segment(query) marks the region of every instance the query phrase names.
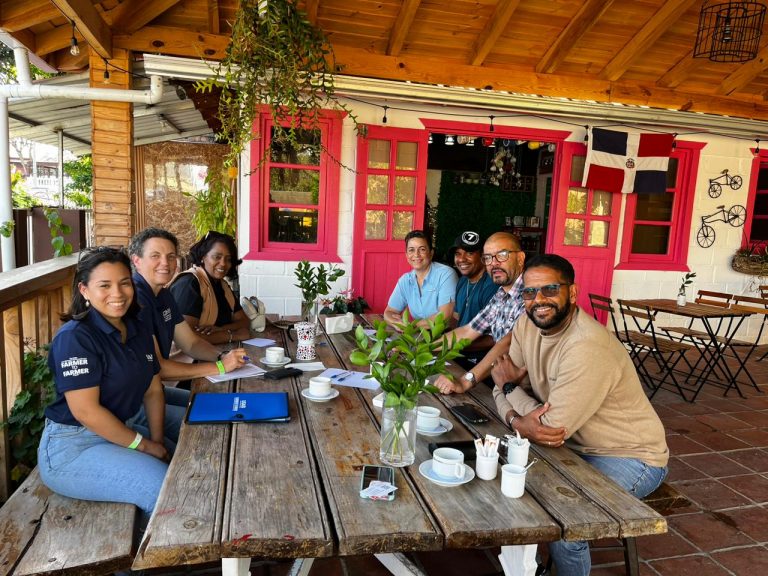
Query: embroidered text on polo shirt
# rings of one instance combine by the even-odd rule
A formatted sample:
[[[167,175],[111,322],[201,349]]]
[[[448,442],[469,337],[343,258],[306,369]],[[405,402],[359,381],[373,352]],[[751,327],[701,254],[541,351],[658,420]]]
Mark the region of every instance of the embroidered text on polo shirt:
[[[89,373],[88,364],[88,359],[84,357],[70,357],[69,359],[63,360],[60,364],[63,371],[62,374],[64,377],[71,376],[76,376]],[[64,370],[67,368],[72,368],[69,370]]]

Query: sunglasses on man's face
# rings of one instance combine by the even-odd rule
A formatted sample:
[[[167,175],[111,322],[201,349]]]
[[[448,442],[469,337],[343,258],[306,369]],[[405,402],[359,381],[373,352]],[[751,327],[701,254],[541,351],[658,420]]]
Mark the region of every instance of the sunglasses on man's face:
[[[534,300],[536,297],[538,292],[540,291],[544,297],[550,297],[548,298],[558,297],[561,286],[570,286],[566,283],[559,283],[555,284],[551,284],[539,287],[526,287],[522,289],[521,294],[523,300]]]

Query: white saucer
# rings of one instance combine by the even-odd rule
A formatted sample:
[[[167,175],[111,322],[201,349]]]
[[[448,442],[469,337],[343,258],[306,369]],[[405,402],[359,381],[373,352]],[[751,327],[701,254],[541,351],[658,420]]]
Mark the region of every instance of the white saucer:
[[[274,367],[278,367],[283,366],[291,362],[291,357],[284,357],[281,361],[277,362],[268,362],[266,357],[262,357],[259,361],[263,364],[267,366]]]
[[[433,429],[421,429],[417,427],[416,430],[417,433],[424,436],[438,436],[450,431],[453,429],[452,423],[446,419],[440,417],[440,425]]]
[[[315,396],[310,393],[308,388],[306,388],[301,390],[301,395],[311,401],[316,402],[326,402],[337,397],[339,395],[339,391],[336,389],[332,389],[329,395],[323,397],[319,397]]]
[[[432,459],[420,463],[419,470],[420,474],[437,485],[449,487],[461,485],[469,482],[474,479],[475,473],[473,469],[465,464],[463,464],[464,468],[464,476],[460,479],[450,479],[439,476],[434,473],[432,469]]]

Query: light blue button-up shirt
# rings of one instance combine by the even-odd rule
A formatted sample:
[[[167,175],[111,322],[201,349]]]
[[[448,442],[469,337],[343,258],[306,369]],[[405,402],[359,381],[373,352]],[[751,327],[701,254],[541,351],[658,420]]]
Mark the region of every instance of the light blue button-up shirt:
[[[388,302],[388,306],[398,311],[402,311],[407,307],[412,319],[421,319],[430,317],[439,311],[439,307],[455,300],[457,280],[457,276],[454,270],[450,267],[440,263],[432,262],[420,289],[416,277],[416,272],[413,270],[401,276]]]

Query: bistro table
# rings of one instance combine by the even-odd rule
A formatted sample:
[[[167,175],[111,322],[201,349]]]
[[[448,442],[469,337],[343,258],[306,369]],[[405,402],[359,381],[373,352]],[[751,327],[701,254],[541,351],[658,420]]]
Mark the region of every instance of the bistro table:
[[[744,397],[733,372],[726,361],[725,353],[745,318],[752,314],[748,311],[704,304],[690,303],[680,306],[673,299],[638,299],[636,300],[626,300],[627,304],[645,306],[656,312],[661,312],[683,317],[701,322],[706,338],[691,339],[701,354],[705,366],[698,374],[694,374],[695,380],[691,403],[695,400],[705,383],[725,387],[724,396],[733,387],[743,399]],[[713,377],[716,371],[720,371],[725,381],[724,383]]]
[[[528,471],[525,495],[518,499],[505,498],[500,491],[500,473],[494,481],[474,480],[458,487],[442,488],[418,474],[418,464],[429,458],[428,442],[436,439],[417,436],[416,463],[396,471],[396,498],[388,502],[361,499],[358,494],[362,466],[378,463],[380,411],[371,404],[375,391],[337,385],[340,396],[326,403],[314,403],[300,395],[313,371],[299,377],[273,381],[255,377],[216,385],[201,379],[194,384],[195,391],[288,391],[291,422],[226,425],[184,425],[157,504],[133,564],[135,570],[222,560],[222,574],[244,576],[252,558],[298,559],[293,572],[306,574],[314,557],[373,554],[394,573],[421,573],[401,552],[502,546],[502,562],[507,575],[533,575],[536,544],[561,538],[590,540],[611,537],[631,537],[667,532],[665,519],[592,468],[568,449],[531,448],[540,461]],[[500,436],[509,431],[495,416],[489,391],[446,397],[426,395],[420,403],[439,407],[454,428],[438,440],[464,440],[488,433]],[[352,332],[327,336],[322,330],[317,339],[317,355],[326,367],[363,370],[347,360],[355,344]],[[453,417],[446,407],[458,401],[472,402],[491,417],[489,422],[469,428]],[[295,342],[284,339],[284,333],[269,326],[266,336],[277,340],[295,358]],[[250,355],[257,359],[261,354],[254,348]]]

